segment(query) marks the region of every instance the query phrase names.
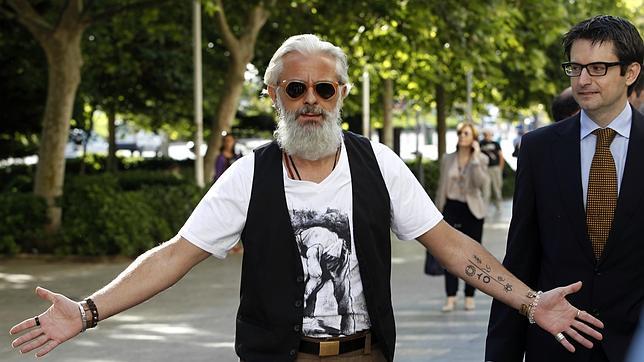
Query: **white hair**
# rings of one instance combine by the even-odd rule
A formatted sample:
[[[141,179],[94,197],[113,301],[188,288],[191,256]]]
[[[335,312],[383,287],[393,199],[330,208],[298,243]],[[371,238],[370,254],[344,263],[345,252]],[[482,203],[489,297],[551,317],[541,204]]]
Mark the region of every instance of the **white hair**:
[[[332,56],[336,61],[336,65],[337,81],[341,84],[349,84],[347,57],[343,50],[329,42],[323,41],[315,35],[311,34],[302,34],[290,37],[280,46],[271,59],[264,74],[264,83],[267,85],[276,85],[283,70],[283,57],[289,53],[296,52],[305,55],[310,55],[322,53]]]
[[[336,152],[342,141],[341,115],[340,115],[343,101],[339,98],[336,107],[330,111],[326,111],[323,107],[312,105],[305,105],[299,109],[291,111],[285,109],[283,105],[281,97],[278,92],[276,99],[275,107],[278,113],[279,121],[274,136],[280,148],[288,154],[293,155],[309,160],[317,160],[323,157],[328,156]],[[297,121],[298,116],[307,113],[311,113],[320,114],[323,118],[322,124],[301,124]]]

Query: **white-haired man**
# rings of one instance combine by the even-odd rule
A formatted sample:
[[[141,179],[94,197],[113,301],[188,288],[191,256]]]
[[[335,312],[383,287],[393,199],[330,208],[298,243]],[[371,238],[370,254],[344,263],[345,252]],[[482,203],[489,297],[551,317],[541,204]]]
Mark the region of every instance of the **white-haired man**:
[[[401,239],[418,239],[453,273],[517,309],[553,335],[574,328],[598,340],[602,336],[590,326],[602,328],[601,321],[569,304],[564,297],[582,287],[577,283],[544,292],[535,292],[504,270],[498,261],[477,243],[448,226],[406,166],[390,149],[351,133],[341,132],[340,110],[349,90],[346,56],[341,49],[312,35],[299,35],[287,39],[272,58],[265,74],[266,87],[280,118],[274,141],[237,161],[212,187],[175,238],[142,255],[124,272],[108,285],[79,303],[40,288],[36,292],[54,305],[38,317],[27,319],[12,328],[11,333],[27,332],[12,343],[24,352],[39,349],[36,355],[43,355],[80,332],[102,320],[144,301],[175,283],[195,265],[212,255],[222,259],[241,237],[244,243],[240,304],[237,316],[235,350],[243,361],[317,360],[327,356],[356,361],[393,361],[395,338],[395,329],[390,290],[390,229]],[[584,336],[569,335],[587,348],[593,345]],[[561,343],[573,352],[574,348],[565,338]]]

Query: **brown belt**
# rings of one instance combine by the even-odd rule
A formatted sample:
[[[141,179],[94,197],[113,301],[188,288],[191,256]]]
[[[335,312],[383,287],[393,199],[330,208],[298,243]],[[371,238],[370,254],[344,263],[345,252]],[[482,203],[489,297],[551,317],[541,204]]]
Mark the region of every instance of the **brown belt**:
[[[320,338],[303,337],[300,342],[299,351],[303,353],[321,356],[332,356],[352,352],[357,350],[364,349],[366,354],[371,352],[371,346],[376,344],[375,336],[369,332],[362,332],[350,336],[342,337]]]

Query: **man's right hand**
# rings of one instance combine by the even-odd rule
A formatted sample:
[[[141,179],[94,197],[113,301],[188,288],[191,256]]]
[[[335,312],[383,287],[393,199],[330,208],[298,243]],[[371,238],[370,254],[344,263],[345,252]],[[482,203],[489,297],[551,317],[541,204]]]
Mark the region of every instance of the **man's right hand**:
[[[82,331],[82,322],[78,303],[60,294],[52,292],[40,287],[36,287],[36,294],[41,298],[49,301],[53,304],[46,311],[38,316],[40,326],[36,325],[36,321],[35,317],[30,318],[14,326],[10,330],[10,335],[26,332],[12,342],[12,348],[20,348],[20,353],[26,353],[38,349],[35,357],[42,357],[62,343],[74,337]]]

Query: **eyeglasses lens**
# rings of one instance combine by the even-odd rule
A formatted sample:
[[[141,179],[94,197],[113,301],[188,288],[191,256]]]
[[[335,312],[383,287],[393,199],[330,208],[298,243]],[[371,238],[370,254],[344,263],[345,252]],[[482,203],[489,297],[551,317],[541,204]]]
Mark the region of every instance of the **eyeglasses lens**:
[[[590,75],[605,75],[607,72],[607,68],[605,64],[591,64],[587,65],[587,69]]]
[[[291,82],[286,86],[285,91],[289,97],[294,98],[292,99],[298,98],[303,95],[306,91],[307,89],[307,85],[301,82]]]
[[[325,82],[320,82],[322,83],[317,83],[315,86],[316,93],[322,98],[326,100],[330,99],[331,98],[335,95],[335,88],[333,84]]]

